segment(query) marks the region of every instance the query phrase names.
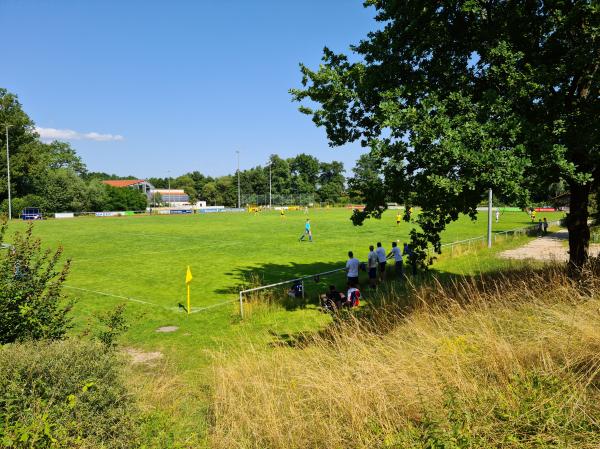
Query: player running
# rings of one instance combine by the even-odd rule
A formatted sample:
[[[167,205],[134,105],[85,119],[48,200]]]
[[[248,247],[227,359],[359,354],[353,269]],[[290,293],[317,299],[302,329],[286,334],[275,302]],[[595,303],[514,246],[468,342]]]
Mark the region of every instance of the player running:
[[[310,221],[311,220],[307,219],[305,224],[305,228],[304,232],[301,236],[299,240],[299,241],[303,241],[306,236],[308,236],[310,242],[312,242],[312,233]]]

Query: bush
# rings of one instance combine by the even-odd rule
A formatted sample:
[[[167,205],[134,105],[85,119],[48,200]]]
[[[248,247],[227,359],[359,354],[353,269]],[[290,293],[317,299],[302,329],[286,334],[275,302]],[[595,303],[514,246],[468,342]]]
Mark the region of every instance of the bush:
[[[103,206],[102,209],[106,211],[116,211],[133,210],[137,211],[146,209],[147,205],[147,197],[137,189],[125,188],[121,188],[105,185],[106,198],[106,202]]]
[[[36,207],[41,208],[44,202],[42,197],[35,195],[32,194],[21,197],[13,198],[11,203],[12,213],[12,217],[16,218],[20,216],[22,210],[29,207]],[[7,216],[8,214],[8,200],[4,200],[0,207],[0,214]],[[42,210],[43,214],[46,211]]]
[[[21,340],[62,339],[70,326],[70,320],[67,315],[72,305],[61,293],[63,284],[69,271],[69,260],[57,272],[62,251],[61,247],[53,253],[49,250],[42,250],[40,241],[32,236],[32,225],[23,233],[15,233],[13,247],[1,250],[0,257],[0,344]],[[0,245],[4,242],[7,226],[5,222],[0,227]]]
[[[100,344],[69,339],[63,341],[18,343],[0,346],[0,446],[14,448],[122,448],[136,447],[136,413],[120,377],[121,363],[114,351],[105,351]]]
[[[117,344],[117,338],[127,330],[129,326],[124,316],[125,306],[124,304],[120,304],[114,309],[103,314],[98,315],[97,318],[101,326],[94,336],[99,341],[103,344],[105,349],[110,350],[115,348]]]

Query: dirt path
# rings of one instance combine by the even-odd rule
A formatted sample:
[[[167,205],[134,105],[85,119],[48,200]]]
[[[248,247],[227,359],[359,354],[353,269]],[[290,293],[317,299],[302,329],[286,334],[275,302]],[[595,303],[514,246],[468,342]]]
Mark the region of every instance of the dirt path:
[[[547,236],[535,239],[523,246],[518,248],[501,252],[498,257],[510,259],[530,259],[550,261],[568,261],[568,232],[565,228],[558,231]],[[590,256],[597,256],[600,252],[600,244],[590,244]]]

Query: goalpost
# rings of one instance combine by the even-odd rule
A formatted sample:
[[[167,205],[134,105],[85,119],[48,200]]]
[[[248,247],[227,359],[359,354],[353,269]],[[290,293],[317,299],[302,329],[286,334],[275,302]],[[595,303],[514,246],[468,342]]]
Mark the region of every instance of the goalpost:
[[[291,205],[308,206],[314,204],[314,195],[310,194],[289,194],[291,195],[273,194],[270,198],[268,193],[266,194],[241,194],[241,202],[242,206],[248,205],[261,206],[268,206],[271,204],[274,206],[293,206]]]

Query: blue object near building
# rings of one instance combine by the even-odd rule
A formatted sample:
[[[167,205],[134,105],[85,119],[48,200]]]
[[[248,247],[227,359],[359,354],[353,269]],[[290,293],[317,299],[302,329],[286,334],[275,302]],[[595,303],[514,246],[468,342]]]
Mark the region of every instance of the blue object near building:
[[[20,217],[24,220],[41,220],[43,217],[40,209],[38,208],[30,207],[22,210]]]

